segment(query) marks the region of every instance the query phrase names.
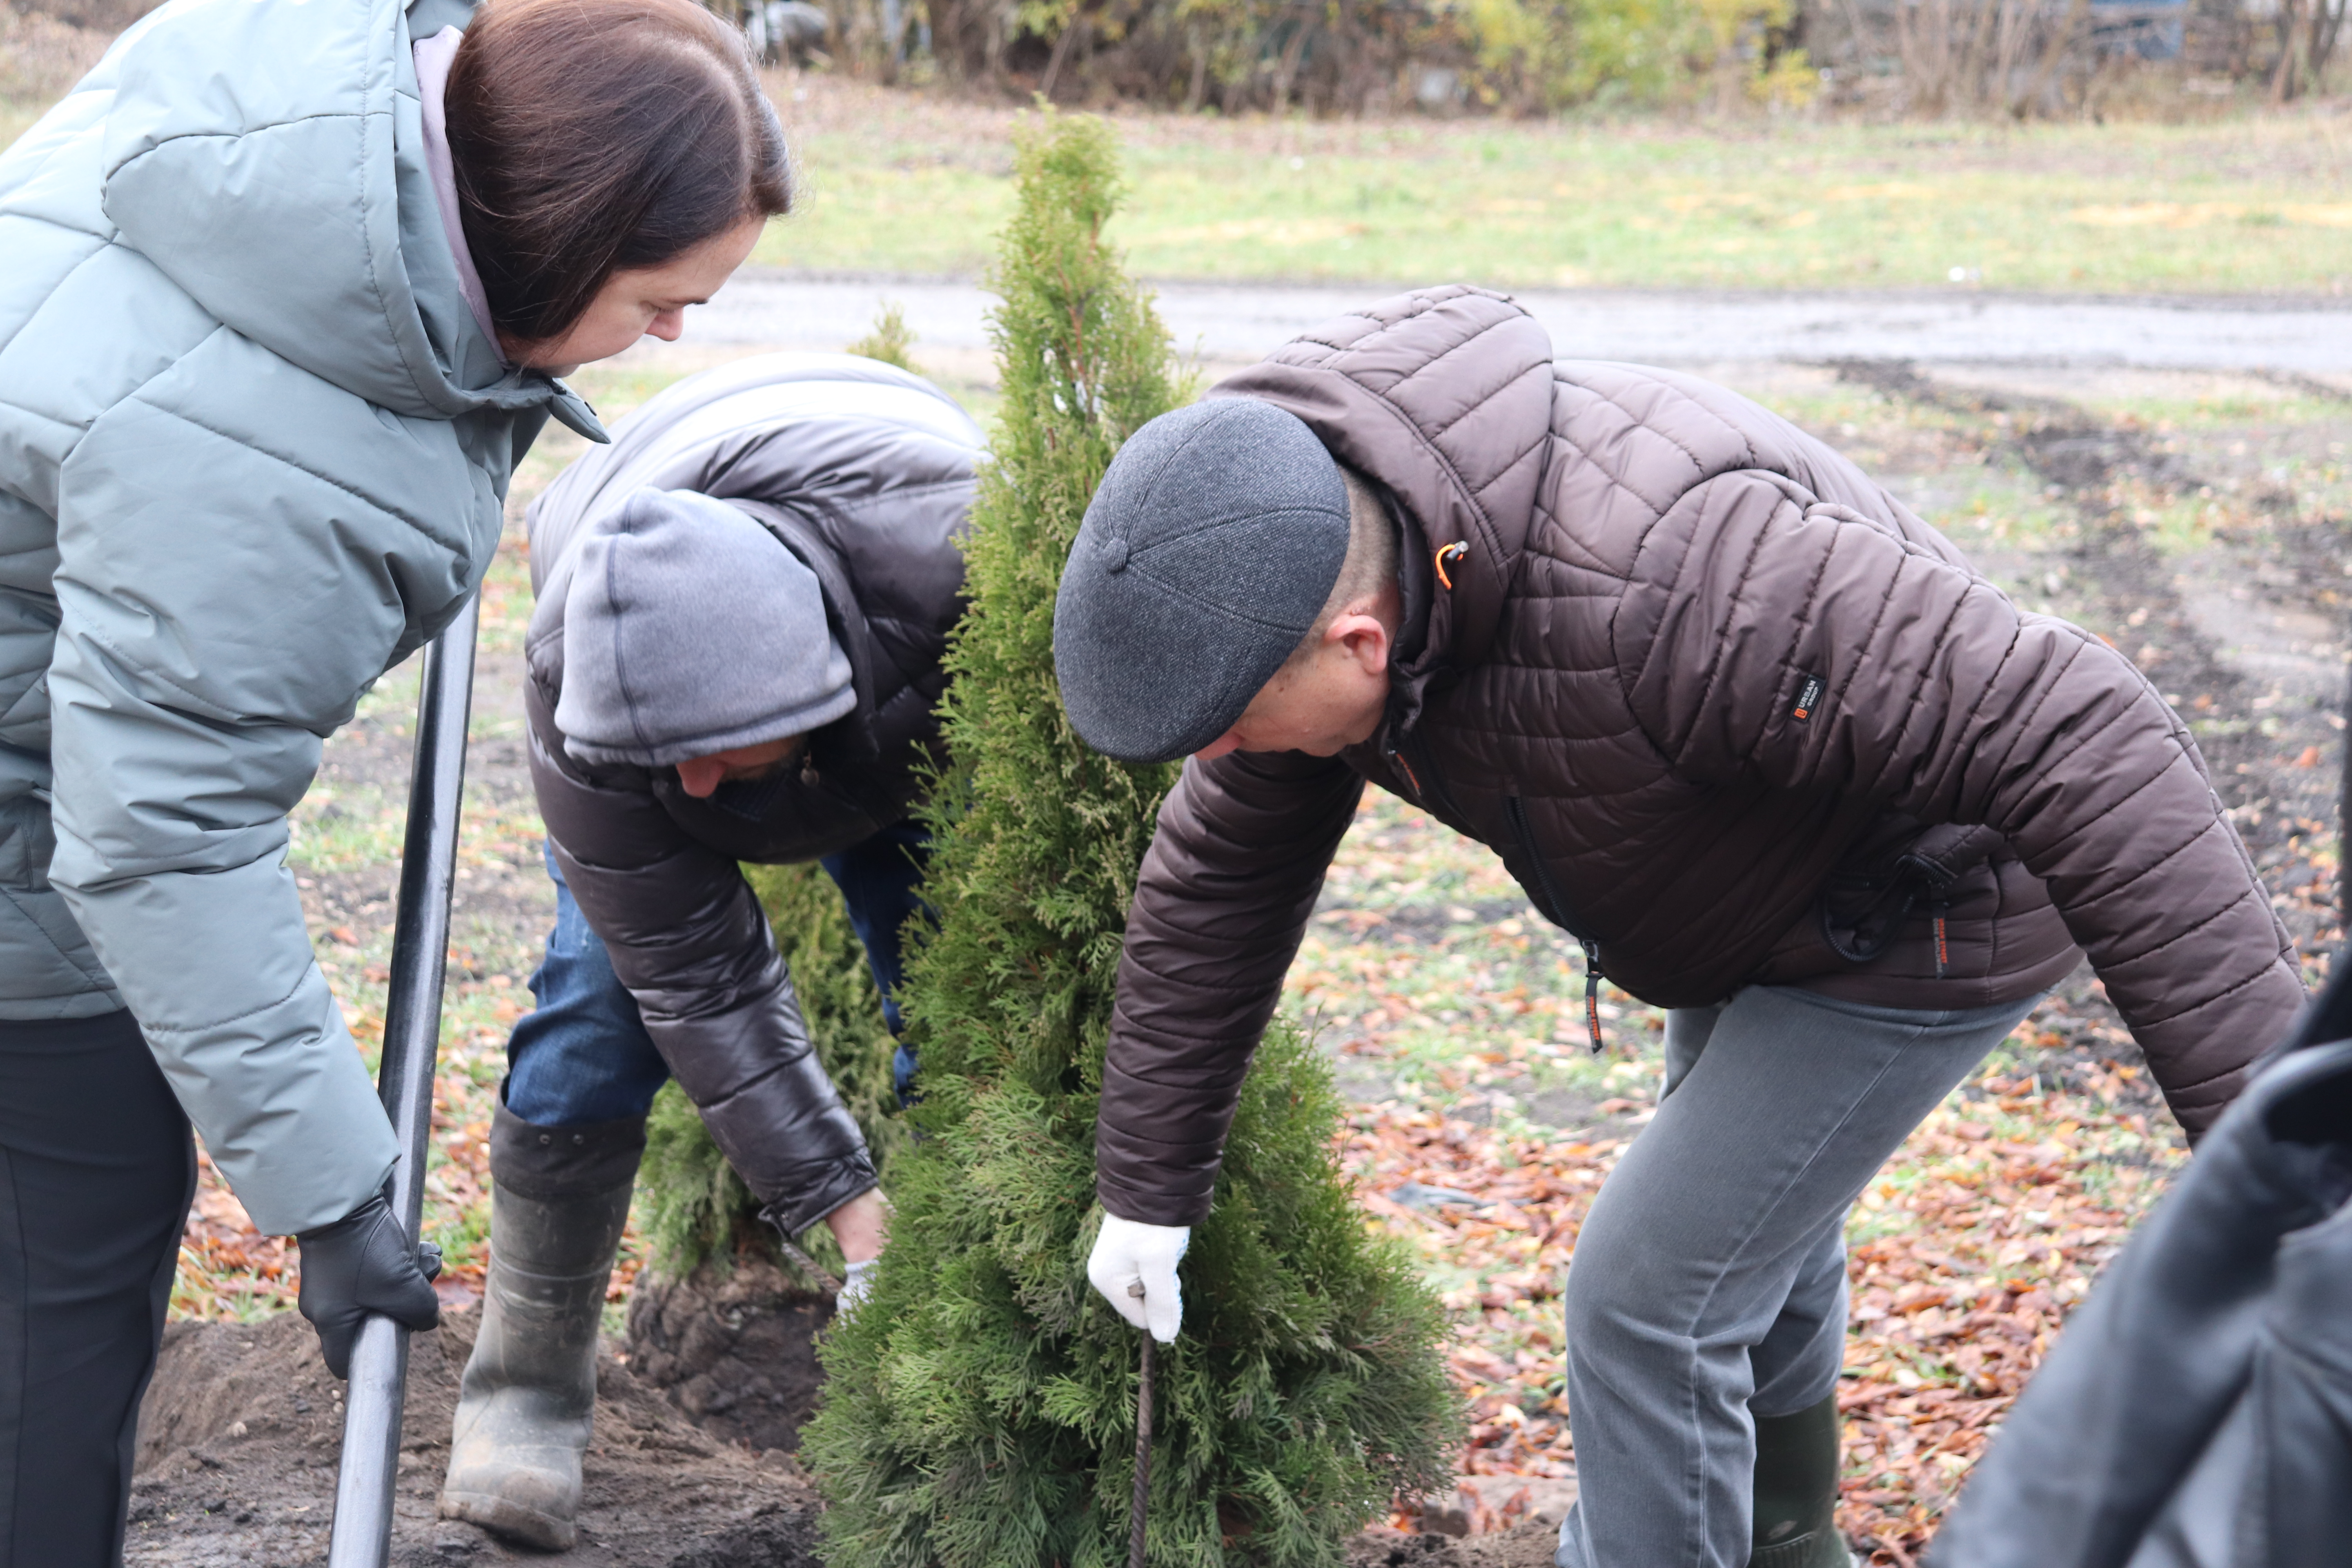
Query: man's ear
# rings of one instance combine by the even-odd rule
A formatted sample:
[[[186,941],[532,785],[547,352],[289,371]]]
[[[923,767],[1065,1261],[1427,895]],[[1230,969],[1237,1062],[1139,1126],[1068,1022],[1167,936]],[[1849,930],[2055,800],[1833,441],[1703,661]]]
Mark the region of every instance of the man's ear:
[[[1388,627],[1375,616],[1368,612],[1352,611],[1336,617],[1327,631],[1327,645],[1333,643],[1368,676],[1382,676],[1388,668],[1391,640]]]

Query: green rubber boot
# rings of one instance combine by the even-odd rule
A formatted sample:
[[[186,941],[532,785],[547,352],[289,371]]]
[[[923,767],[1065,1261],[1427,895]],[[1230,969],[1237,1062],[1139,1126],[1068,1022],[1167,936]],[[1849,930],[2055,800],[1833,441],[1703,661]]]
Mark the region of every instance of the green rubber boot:
[[[607,1283],[625,1224],[643,1141],[642,1120],[567,1128],[539,1127],[513,1116],[500,1105],[494,1119],[491,1142],[493,1188],[490,1254],[478,1333],[461,1382],[439,1514],[478,1525],[512,1542],[553,1552],[575,1545],[583,1484],[582,1460],[589,1443],[596,1389],[595,1361]]]
[[[1853,1561],[1835,1526],[1833,1515],[1842,1457],[1839,1420],[1834,1394],[1815,1405],[1783,1417],[1755,1417],[1756,1449],[1752,1516],[1754,1522],[1749,1568],[1853,1568]]]

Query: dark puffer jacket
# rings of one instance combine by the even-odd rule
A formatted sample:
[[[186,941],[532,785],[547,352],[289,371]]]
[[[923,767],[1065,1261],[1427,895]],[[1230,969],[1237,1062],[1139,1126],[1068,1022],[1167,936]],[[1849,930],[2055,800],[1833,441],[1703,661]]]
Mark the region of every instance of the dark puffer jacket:
[[[961,534],[982,439],[968,415],[926,382],[877,363],[840,355],[788,354],[752,358],[678,384],[615,426],[614,443],[576,461],[530,509],[535,611],[527,637],[530,760],[540,808],[564,879],[638,1005],[649,1034],[733,1166],[786,1228],[800,1229],[876,1184],[865,1143],[814,1055],[784,963],[738,863],[805,861],[845,848],[904,818],[921,794],[920,766],[935,754],[941,652],[961,606]],[[568,753],[553,718],[562,694],[571,547],[588,520],[642,488],[692,490],[739,504],[814,571],[823,589],[833,635],[850,657],[857,707],[814,734],[798,774],[722,787],[707,800],[686,795],[673,769],[586,765]]]
[[[1749,983],[1796,984],[1875,1005],[1960,1009],[2033,994],[2088,952],[2185,1128],[2200,1131],[2236,1093],[2246,1064],[2284,1033],[2305,997],[2292,950],[2183,726],[2125,658],[2070,624],[2022,613],[1930,528],[1828,447],[1729,391],[1662,370],[1554,360],[1546,331],[1503,296],[1454,287],[1402,296],[1327,324],[1215,389],[1283,405],[1393,498],[1405,531],[1405,609],[1388,721],[1371,742],[1334,758],[1234,754],[1188,769],[1164,805],[1129,921],[1097,1133],[1098,1193],[1109,1212],[1144,1223],[1191,1224],[1205,1214],[1236,1089],[1366,778],[1496,849],[1538,908],[1584,942],[1610,982],[1662,1006],[1713,1004]]]

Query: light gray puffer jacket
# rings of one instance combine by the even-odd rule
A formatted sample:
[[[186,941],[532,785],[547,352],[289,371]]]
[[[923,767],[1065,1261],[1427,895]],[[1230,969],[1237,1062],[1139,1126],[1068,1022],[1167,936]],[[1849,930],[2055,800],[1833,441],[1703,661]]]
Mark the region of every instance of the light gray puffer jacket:
[[[129,1005],[219,1166],[264,1232],[289,1233],[338,1219],[381,1184],[394,1157],[389,1125],[309,942],[287,853],[286,815],[313,779],[321,746],[376,677],[436,635],[478,584],[497,542],[509,473],[550,412],[601,439],[587,408],[547,377],[507,369],[463,301],[425,163],[412,41],[468,18],[456,0],[177,0],[129,31],[69,96],[0,157],[0,1020],[88,1016]]]

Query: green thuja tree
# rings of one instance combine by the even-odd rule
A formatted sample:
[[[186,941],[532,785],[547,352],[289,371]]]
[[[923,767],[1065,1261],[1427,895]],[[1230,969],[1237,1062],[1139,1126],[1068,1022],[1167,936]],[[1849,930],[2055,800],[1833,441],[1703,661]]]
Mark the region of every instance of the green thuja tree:
[[[1124,1559],[1133,1463],[1139,1335],[1087,1286],[1083,1266],[1100,1219],[1093,1203],[1094,1129],[1124,915],[1172,767],[1122,765],[1090,752],[1071,730],[1057,698],[1050,642],[1057,575],[1097,479],[1123,437],[1181,398],[1165,331],[1102,237],[1118,193],[1117,145],[1101,121],[1045,114],[1018,134],[1018,199],[993,279],[1003,409],[966,545],[970,608],[951,644],[943,712],[950,762],[929,811],[934,844],[926,892],[940,921],[915,955],[903,999],[923,1058],[916,1142],[893,1163],[893,1234],[869,1300],[830,1331],[824,1403],[802,1447],[830,1504],[823,1524],[829,1568],[1108,1568]],[[1257,1047],[1213,1205],[1184,1263],[1185,1331],[1159,1362],[1149,1546],[1158,1568],[1324,1568],[1392,1496],[1444,1485],[1460,1415],[1439,1359],[1443,1314],[1399,1253],[1369,1236],[1335,1158],[1339,1112],[1326,1068],[1294,1029],[1278,1025]]]
[[[818,865],[745,866],[792,973],[805,1023],[824,1065],[881,1167],[907,1138],[905,1123],[898,1110],[890,1070],[894,1047],[866,958],[838,890]],[[646,1150],[639,1180],[637,1218],[651,1268],[661,1277],[682,1278],[709,1258],[741,1255],[774,1258],[774,1233],[758,1219],[760,1205],[722,1156],[690,1103],[674,1082],[664,1087],[648,1117]],[[809,1232],[805,1243],[820,1263],[837,1270],[841,1264],[829,1231],[819,1226]]]

